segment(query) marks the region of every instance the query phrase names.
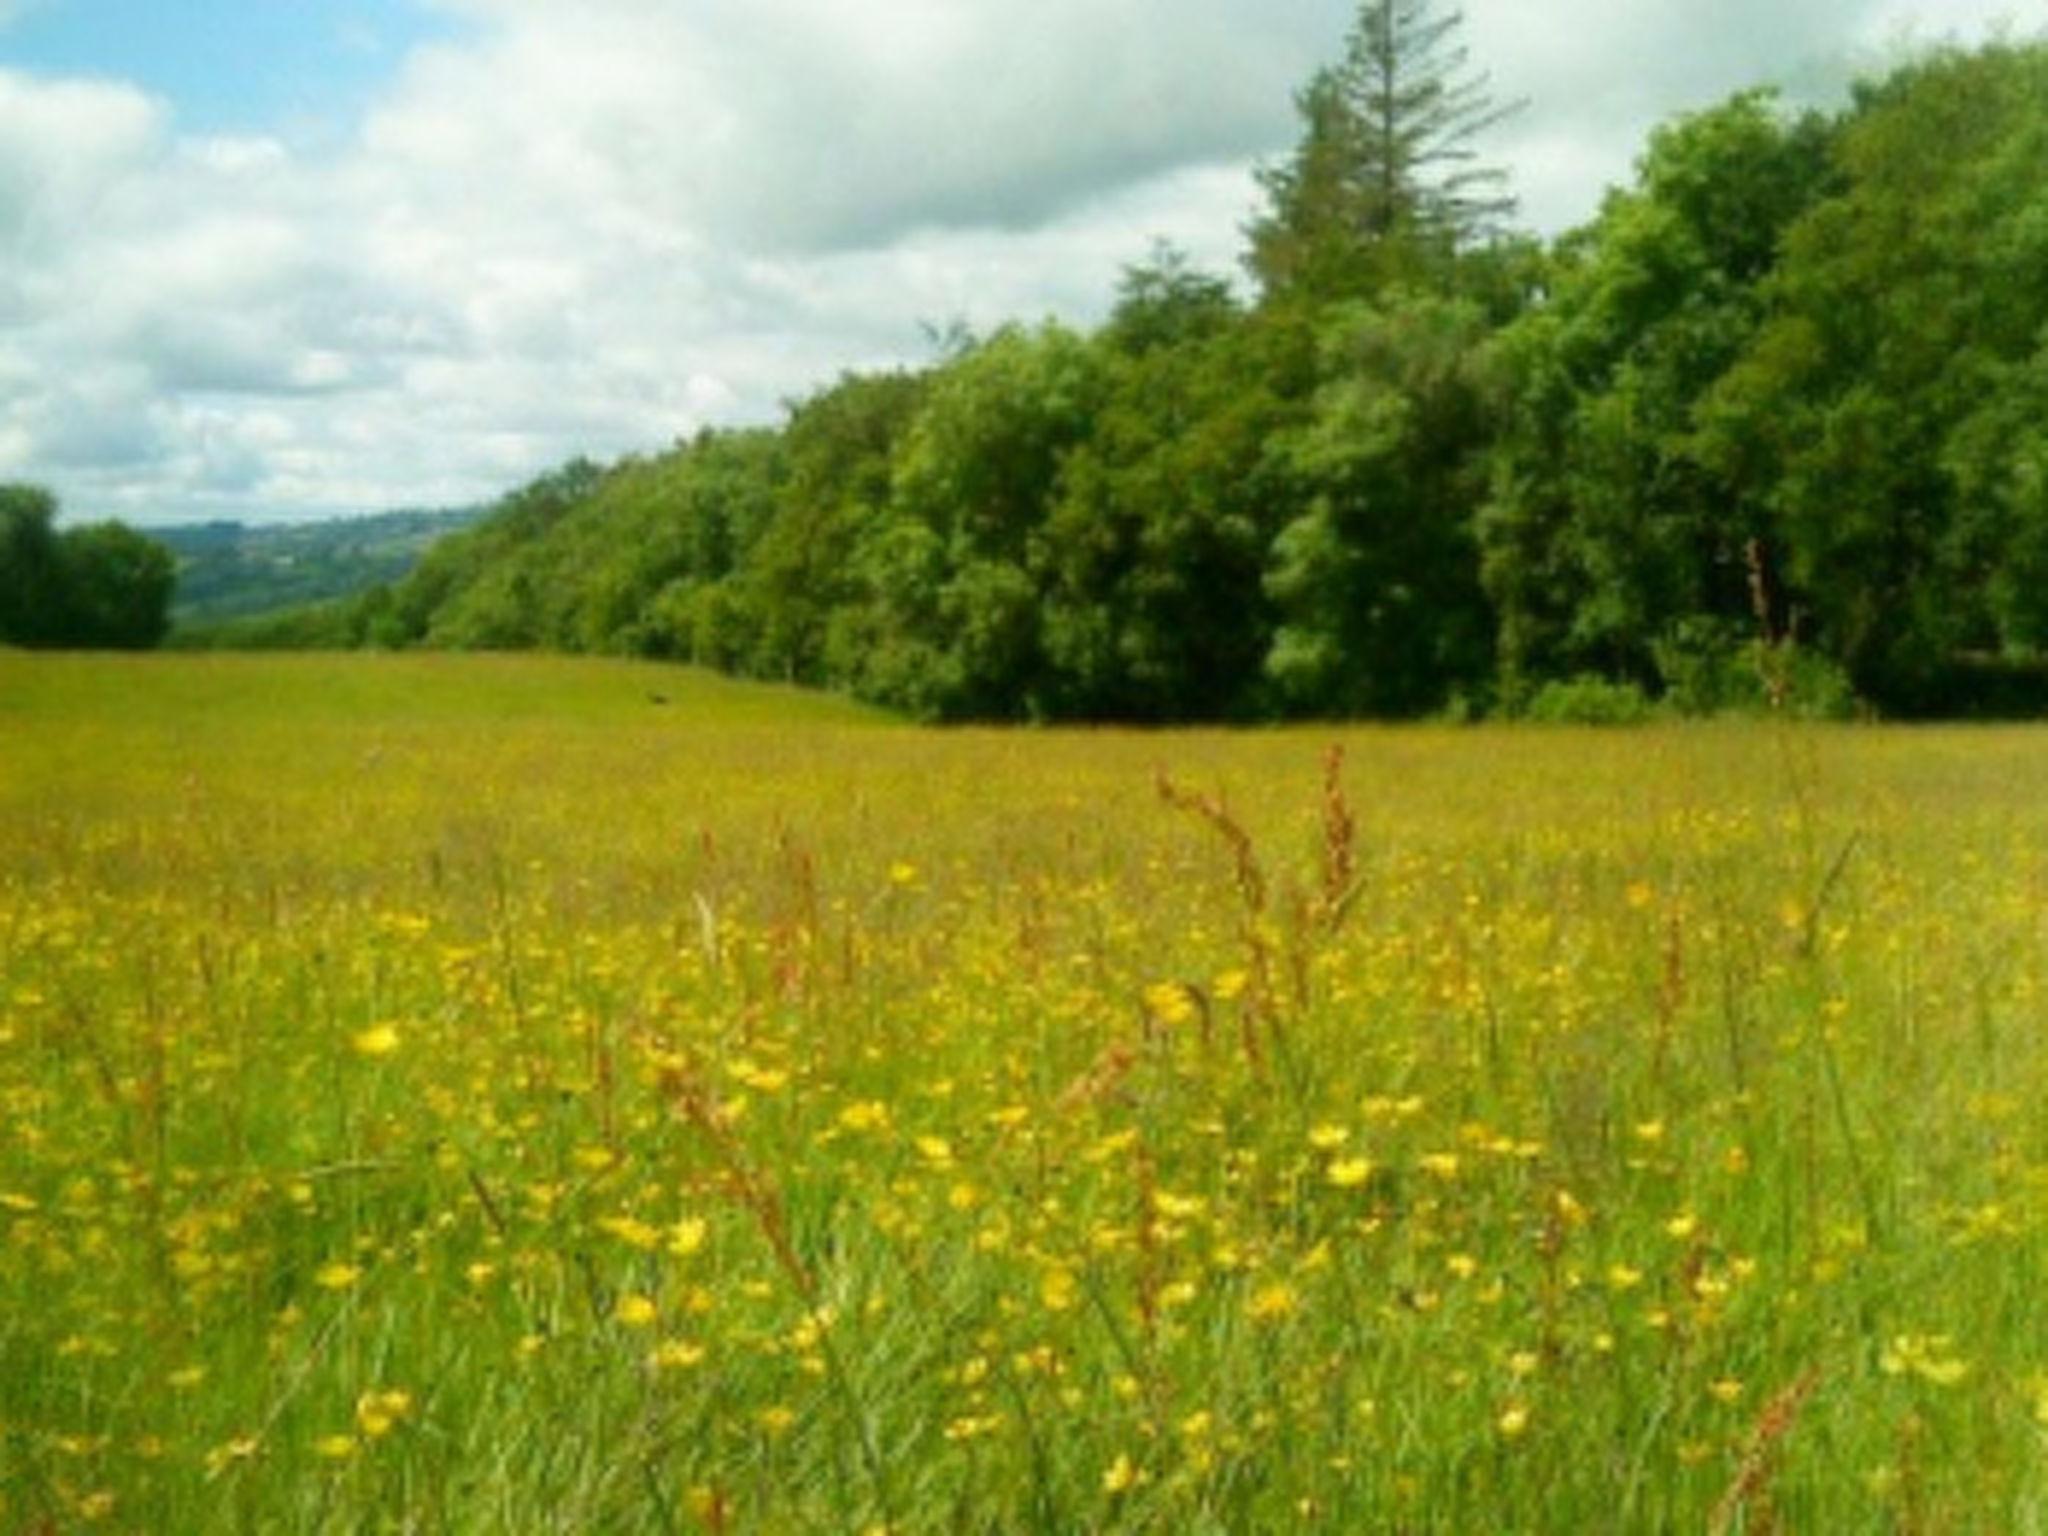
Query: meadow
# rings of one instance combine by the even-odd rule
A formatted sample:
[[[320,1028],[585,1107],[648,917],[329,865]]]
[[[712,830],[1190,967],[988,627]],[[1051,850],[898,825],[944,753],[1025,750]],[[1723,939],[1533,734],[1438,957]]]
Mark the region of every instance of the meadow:
[[[1178,732],[915,730],[841,702],[632,663],[476,657],[36,657],[0,652],[0,1532],[2037,1531],[2048,1527],[2048,1117],[2048,731],[1703,724],[1598,732],[1499,727]]]

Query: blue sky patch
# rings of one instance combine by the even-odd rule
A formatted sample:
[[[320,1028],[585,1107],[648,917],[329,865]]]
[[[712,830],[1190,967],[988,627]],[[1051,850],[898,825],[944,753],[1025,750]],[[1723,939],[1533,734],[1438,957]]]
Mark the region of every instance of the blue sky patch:
[[[345,134],[411,49],[424,42],[464,35],[462,22],[417,0],[140,0],[29,0],[11,24],[0,23],[0,65],[38,73],[124,80],[171,102],[180,129],[201,134],[279,132],[300,139]]]

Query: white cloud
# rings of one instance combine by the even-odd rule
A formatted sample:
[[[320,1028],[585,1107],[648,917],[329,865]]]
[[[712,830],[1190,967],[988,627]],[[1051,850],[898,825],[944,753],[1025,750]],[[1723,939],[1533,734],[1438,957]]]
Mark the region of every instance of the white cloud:
[[[1257,152],[1287,133],[1290,89],[1327,40],[1328,3],[1284,5],[1256,18],[1241,0],[1045,0],[1026,8],[980,0],[720,0],[684,8],[654,0],[471,0],[461,8],[495,23],[481,47],[435,50],[417,59],[406,90],[370,123],[372,147],[461,176],[516,146],[529,173],[621,198],[658,217],[687,219],[749,248],[837,250],[872,245],[919,224],[1032,227],[1091,193],[1204,159]]]
[[[41,83],[0,69],[0,236],[30,260],[79,237],[103,198],[157,140],[162,130],[162,113],[148,98],[124,86],[90,82]]]
[[[1605,186],[1626,181],[1652,127],[1675,111],[1703,108],[1738,90],[1766,82],[1828,95],[1847,83],[1871,0],[1726,0],[1704,7],[1691,0],[1574,0],[1573,4],[1530,5],[1524,0],[1471,0],[1468,36],[1483,45],[1493,78],[1503,98],[1525,100],[1529,108],[1499,132],[1499,154],[1514,170],[1526,220],[1551,232],[1592,216]]]
[[[344,147],[181,135],[171,108],[127,87],[0,73],[0,474],[47,480],[79,516],[305,515],[479,499],[569,456],[654,448],[705,423],[772,418],[781,400],[850,368],[921,355],[921,323],[1099,316],[1123,266],[1163,233],[1227,271],[1256,196],[1249,168],[1293,139],[1292,88],[1338,48],[1349,0],[775,0],[438,0],[472,29],[415,51]],[[1842,79],[1844,57],[1887,48],[1916,14],[1978,26],[1976,0],[1723,0],[1469,0],[1467,38],[1501,93],[1532,104],[1499,138],[1535,222],[1552,229],[1589,214],[1657,119],[1774,74],[1821,84]]]

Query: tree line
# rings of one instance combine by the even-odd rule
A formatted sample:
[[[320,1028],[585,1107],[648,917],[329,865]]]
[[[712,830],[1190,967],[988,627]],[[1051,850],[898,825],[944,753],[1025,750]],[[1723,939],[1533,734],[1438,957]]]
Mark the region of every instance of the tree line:
[[[229,632],[242,642],[532,648],[638,653],[839,689],[927,718],[1175,720],[1493,712],[1625,715],[1649,706],[1920,714],[2039,709],[2048,697],[2048,47],[2014,43],[1934,53],[1860,87],[1839,111],[1792,111],[1761,90],[1664,123],[1592,221],[1546,245],[1511,233],[1500,180],[1472,151],[1500,110],[1459,47],[1457,17],[1422,0],[1367,0],[1342,58],[1300,92],[1301,141],[1261,177],[1265,203],[1247,231],[1251,296],[1164,248],[1126,272],[1108,321],[1089,333],[1052,321],[958,338],[929,367],[848,375],[792,407],[778,428],[704,432],[670,452],[602,467],[578,460],[507,496],[486,520],[437,544],[407,578],[348,602]]]

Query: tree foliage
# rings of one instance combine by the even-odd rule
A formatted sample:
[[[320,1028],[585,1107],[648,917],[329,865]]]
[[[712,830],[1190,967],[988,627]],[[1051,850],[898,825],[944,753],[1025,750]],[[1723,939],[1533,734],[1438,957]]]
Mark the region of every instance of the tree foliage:
[[[1494,410],[1482,318],[1474,305],[1457,299],[1419,296],[1391,306],[1344,305],[1326,312],[1322,332],[1322,378],[1302,423],[1276,445],[1298,511],[1275,539],[1263,586],[1281,616],[1266,668],[1288,707],[1311,714],[1409,715],[1482,691],[1491,666],[1491,625],[1478,579],[1473,518],[1485,486],[1485,455]]]
[[[1160,721],[1254,716],[1269,709],[1262,666],[1275,618],[1259,587],[1260,572],[1288,502],[1273,444],[1300,416],[1309,382],[1309,358],[1299,326],[1251,321],[1206,284],[1184,285],[1165,316],[1155,284],[1133,279],[1109,326],[1106,394],[1087,438],[1067,459],[1034,562],[1043,579],[1045,648],[1055,681],[1051,712],[1065,716]],[[1147,326],[1166,326],[1181,338],[1176,345],[1132,348],[1134,310],[1143,304]]]
[[[1764,281],[1769,317],[1708,400],[1702,447],[1725,473],[1755,487],[1775,518],[1784,550],[1783,581],[1808,620],[1811,639],[1842,660],[1861,693],[1898,711],[1938,712],[1968,694],[1968,658],[2034,655],[2040,644],[2037,577],[2042,543],[2040,388],[2048,315],[2048,49],[1997,45],[1973,54],[1941,53],[1862,91],[1834,143],[1835,186],[1787,231],[1779,261]]]
[[[389,589],[275,626],[271,638],[392,644],[535,645],[645,653],[848,690],[914,714],[946,718],[1188,720],[1502,709],[1608,720],[1653,707],[1844,709],[1851,700],[1898,713],[2048,706],[2048,46],[2005,45],[1925,57],[1822,115],[1753,91],[1663,125],[1595,219],[1547,246],[1493,235],[1501,204],[1470,148],[1495,111],[1456,43],[1459,17],[1416,0],[1375,0],[1362,8],[1345,57],[1304,90],[1301,146],[1266,178],[1268,211],[1251,233],[1256,301],[1164,246],[1127,271],[1106,322],[1091,335],[1054,323],[959,336],[923,371],[848,376],[793,407],[781,428],[704,434],[654,458],[569,466],[514,494]],[[9,524],[16,569],[52,558],[32,516]]]
[[[1323,299],[1367,296],[1438,270],[1457,252],[1484,242],[1513,210],[1503,173],[1479,161],[1475,141],[1514,109],[1493,100],[1484,76],[1470,72],[1468,51],[1459,41],[1463,12],[1439,9],[1433,0],[1366,0],[1354,21],[1342,61],[1319,71],[1296,100],[1305,132],[1291,158],[1259,174],[1269,207],[1251,226],[1248,264],[1268,295]]]
[[[1701,450],[1699,417],[1706,397],[1755,337],[1765,317],[1764,282],[1783,232],[1819,197],[1829,178],[1827,127],[1817,118],[1786,118],[1768,93],[1752,92],[1659,129],[1642,159],[1634,188],[1610,196],[1599,217],[1554,253],[1547,301],[1501,332],[1496,344],[1510,405],[1493,446],[1493,490],[1480,521],[1485,581],[1497,609],[1502,680],[1512,696],[1545,679],[1591,672],[1652,687],[1665,679],[1664,663],[1700,647],[1725,646],[1753,620],[1747,549],[1773,533],[1762,497]]]
[[[175,561],[167,548],[121,524],[108,522],[57,531],[57,500],[41,487],[0,483],[0,644],[37,648],[98,649],[148,649],[160,643],[168,629],[168,613],[175,582]]]

